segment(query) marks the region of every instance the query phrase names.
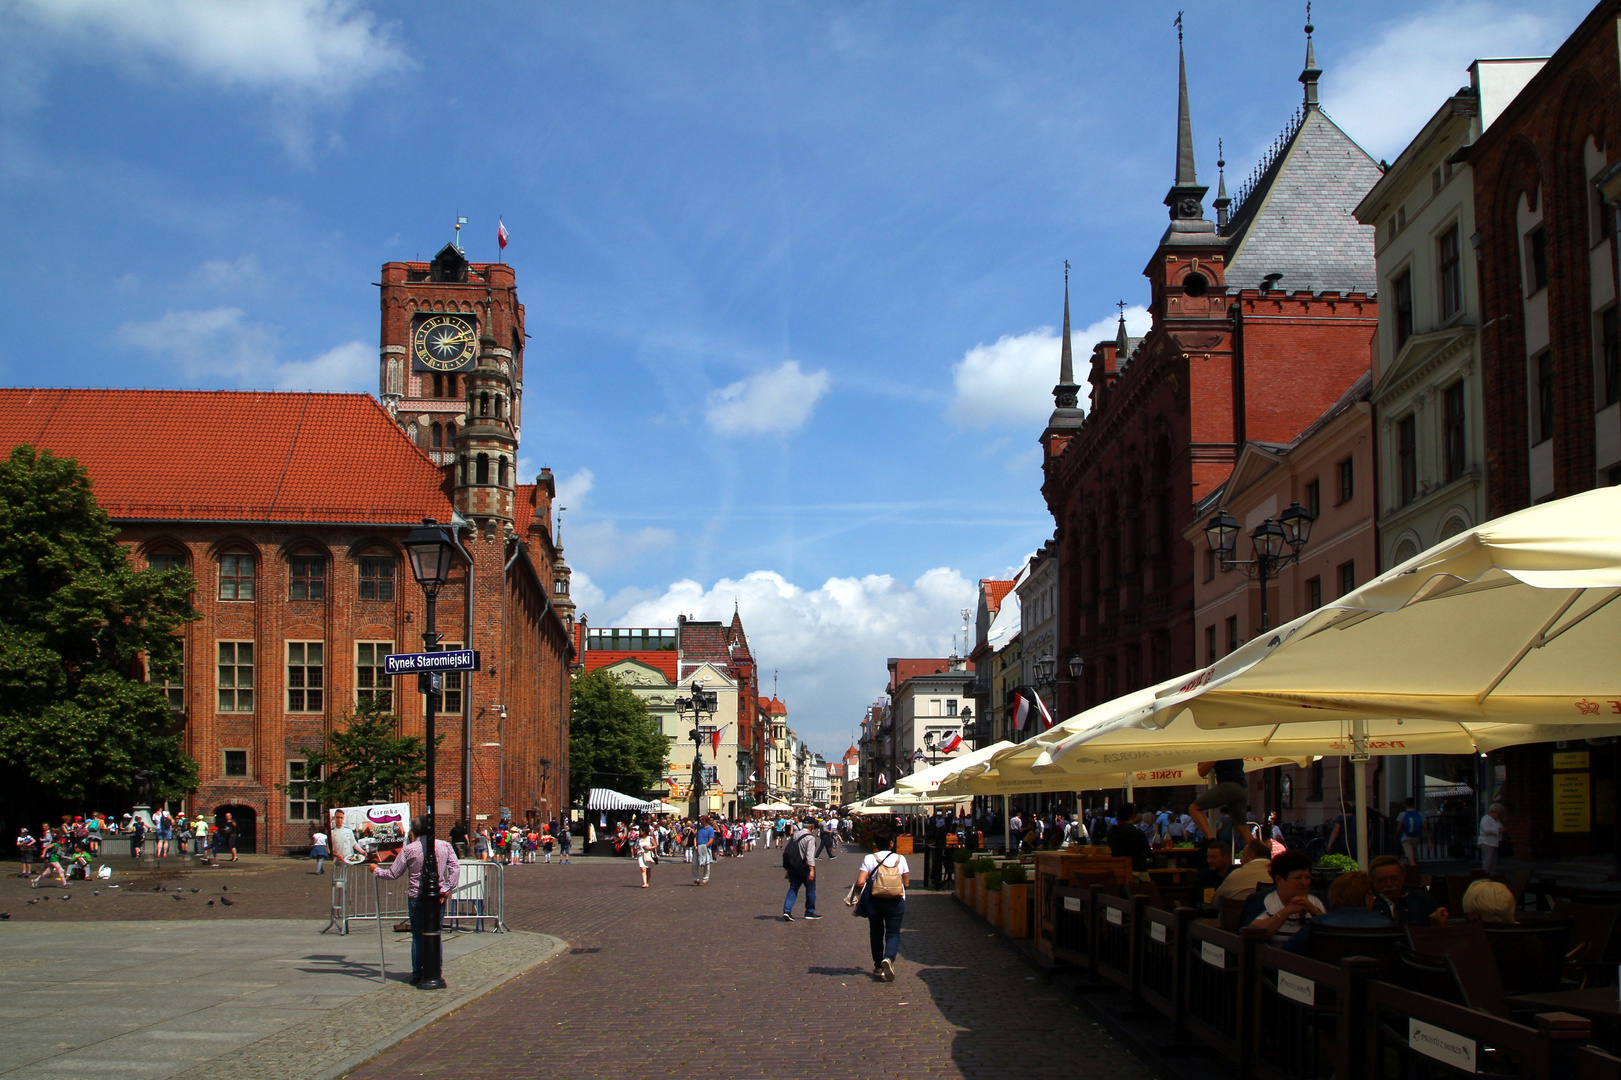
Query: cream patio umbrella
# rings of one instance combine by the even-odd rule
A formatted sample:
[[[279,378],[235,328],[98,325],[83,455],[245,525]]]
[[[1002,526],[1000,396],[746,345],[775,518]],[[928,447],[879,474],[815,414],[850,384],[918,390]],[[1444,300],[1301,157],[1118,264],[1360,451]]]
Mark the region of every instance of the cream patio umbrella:
[[[1595,490],[1498,518],[1443,542],[1326,606],[1256,638],[1169,691],[1162,691],[1146,726],[1158,728],[1161,740],[1185,713],[1194,727],[1235,737],[1230,745],[1290,752],[1315,735],[1336,736],[1357,767],[1358,848],[1366,856],[1365,762],[1371,753],[1458,752],[1464,745],[1481,752],[1518,743],[1587,738],[1621,733],[1621,603],[1621,487]],[[1098,731],[1077,741],[1102,744],[1108,733]],[[1174,738],[1152,748],[1169,751]]]

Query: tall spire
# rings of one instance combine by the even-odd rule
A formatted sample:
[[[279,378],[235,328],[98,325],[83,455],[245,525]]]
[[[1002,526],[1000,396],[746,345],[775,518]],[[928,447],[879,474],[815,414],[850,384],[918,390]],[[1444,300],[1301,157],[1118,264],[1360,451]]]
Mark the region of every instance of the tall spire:
[[[1174,182],[1164,201],[1170,212],[1172,232],[1204,232],[1213,230],[1213,226],[1204,221],[1202,199],[1208,189],[1199,185],[1196,177],[1195,160],[1183,38],[1183,20],[1180,11],[1175,22],[1178,36],[1179,72],[1179,91],[1176,174]]]
[[[1217,220],[1218,228],[1227,226],[1229,219],[1229,208],[1231,201],[1228,196],[1225,187],[1224,170],[1225,165],[1222,139],[1218,139],[1218,193],[1212,204],[1218,215]]]
[[[1307,6],[1307,20],[1304,30],[1307,36],[1306,56],[1304,68],[1299,77],[1304,89],[1304,104],[1307,111],[1319,108],[1318,91],[1318,81],[1322,73],[1315,59],[1312,36],[1314,32],[1314,27],[1311,21],[1311,5],[1309,0]]]
[[[1116,305],[1119,310],[1119,318],[1116,341],[1116,366],[1117,370],[1124,366],[1129,357],[1130,350],[1129,337],[1124,318],[1124,310],[1128,304],[1122,299]]]
[[[1072,426],[1079,421],[1081,414],[1078,408],[1079,387],[1074,380],[1070,314],[1069,281],[1070,262],[1065,259],[1064,310],[1061,346],[1060,381],[1053,389],[1055,409],[1048,427]]]

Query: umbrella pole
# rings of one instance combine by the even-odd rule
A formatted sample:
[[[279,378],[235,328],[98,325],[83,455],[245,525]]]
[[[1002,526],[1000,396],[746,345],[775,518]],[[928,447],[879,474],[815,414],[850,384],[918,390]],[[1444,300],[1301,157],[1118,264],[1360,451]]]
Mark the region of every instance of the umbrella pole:
[[[1013,848],[1012,844],[1010,818],[1010,797],[1004,793],[1002,797],[1002,814],[1004,825],[1004,852],[1010,856],[1017,854]]]
[[[1367,872],[1371,861],[1368,830],[1368,792],[1367,775],[1368,755],[1366,749],[1366,721],[1358,720],[1353,723],[1353,758],[1356,846],[1360,867]]]

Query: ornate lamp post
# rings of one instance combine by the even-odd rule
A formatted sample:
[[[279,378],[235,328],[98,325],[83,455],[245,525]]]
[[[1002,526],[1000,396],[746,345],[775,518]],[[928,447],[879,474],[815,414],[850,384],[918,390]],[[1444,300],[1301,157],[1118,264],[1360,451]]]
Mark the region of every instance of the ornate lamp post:
[[[418,902],[424,906],[420,953],[422,976],[418,989],[444,989],[440,929],[441,905],[435,836],[436,756],[436,715],[442,689],[442,673],[428,672],[419,674],[419,690],[425,694],[426,781],[425,786],[426,809],[424,815],[426,827],[421,839],[424,855]],[[414,577],[423,590],[426,603],[425,628],[422,636],[425,652],[440,652],[440,636],[436,630],[436,599],[457,561],[469,561],[453,535],[433,518],[424,518],[422,525],[410,533],[404,542]]]
[[[1210,550],[1220,559],[1223,572],[1238,568],[1261,584],[1261,624],[1259,630],[1263,633],[1270,629],[1267,587],[1268,580],[1275,577],[1279,569],[1298,560],[1309,539],[1314,516],[1294,501],[1275,521],[1269,517],[1250,533],[1254,556],[1253,560],[1232,560],[1240,525],[1223,509],[1214,514],[1204,529]]]
[[[692,684],[690,696],[678,696],[675,702],[678,714],[684,720],[690,716],[693,727],[691,734],[695,749],[689,805],[689,816],[695,820],[702,815],[702,797],[705,791],[701,746],[704,735],[702,729],[707,719],[711,717],[718,706],[718,693],[706,690],[696,681]]]

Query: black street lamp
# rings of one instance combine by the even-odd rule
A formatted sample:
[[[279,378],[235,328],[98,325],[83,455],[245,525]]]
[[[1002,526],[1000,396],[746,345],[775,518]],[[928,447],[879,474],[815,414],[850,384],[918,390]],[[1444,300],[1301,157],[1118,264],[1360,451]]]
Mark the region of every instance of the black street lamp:
[[[694,821],[702,816],[702,798],[705,790],[701,745],[704,734],[702,729],[706,719],[713,716],[718,704],[718,693],[706,690],[700,683],[693,681],[690,696],[678,696],[675,703],[678,715],[684,719],[690,716],[693,727],[690,736],[694,743],[695,751],[689,800],[689,814]]]
[[[1210,551],[1219,558],[1223,572],[1239,567],[1250,578],[1259,580],[1261,587],[1261,633],[1270,630],[1267,583],[1281,567],[1297,561],[1309,539],[1314,516],[1296,501],[1276,519],[1267,518],[1250,533],[1254,559],[1245,561],[1232,560],[1240,525],[1223,509],[1214,514],[1204,529]]]
[[[447,986],[442,977],[441,906],[435,835],[436,757],[436,715],[442,688],[442,672],[426,672],[419,674],[419,691],[425,694],[426,771],[422,869],[417,903],[423,906],[423,927],[419,947],[421,977],[418,989],[443,989]],[[456,561],[470,561],[452,534],[432,518],[424,518],[421,526],[412,530],[404,542],[414,577],[423,590],[426,603],[425,628],[422,637],[425,652],[440,652],[440,636],[436,630],[437,595],[448,579]]]

